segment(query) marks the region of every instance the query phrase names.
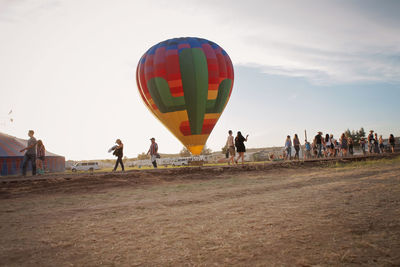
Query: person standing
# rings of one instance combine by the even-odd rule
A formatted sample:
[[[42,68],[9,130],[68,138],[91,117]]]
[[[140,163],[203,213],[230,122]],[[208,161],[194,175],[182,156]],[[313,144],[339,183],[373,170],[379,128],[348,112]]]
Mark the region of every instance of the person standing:
[[[242,165],[244,162],[244,153],[246,152],[246,148],[245,147],[244,142],[247,142],[249,134],[248,136],[247,134],[245,139],[239,130],[235,139],[235,144],[237,151],[239,155],[237,159],[236,158],[236,162],[237,164],[240,158],[242,159]]]
[[[228,164],[229,166],[232,161],[232,165],[234,164],[235,152],[235,147],[234,138],[232,134],[233,134],[232,130],[229,130],[228,133],[229,134],[227,140],[226,145],[228,149],[228,152],[230,156],[228,160]]]
[[[158,157],[158,145],[155,141],[155,139],[154,137],[149,140],[151,140],[151,144],[149,149],[147,153],[148,155],[149,153],[151,157],[151,161],[154,168],[157,168],[157,164],[156,160]]]
[[[349,154],[352,156],[354,153],[354,148],[353,150],[354,146],[354,143],[352,138],[350,137],[348,137],[348,146]]]
[[[43,144],[42,140],[38,140],[37,143],[37,170],[38,174],[44,174],[44,173],[45,167],[44,169],[45,163],[45,148]]]
[[[311,159],[311,145],[306,139],[305,141],[305,150],[306,152],[304,156],[304,159]]]
[[[297,134],[295,134],[293,140],[293,145],[295,150],[295,154],[294,159],[298,159],[299,160],[300,143],[300,142]]]
[[[379,145],[380,153],[382,153],[383,155],[384,151],[384,142],[381,134],[379,137]]]
[[[291,160],[291,151],[292,143],[290,135],[288,135],[285,142],[285,148],[286,154],[285,159],[287,159]]]
[[[117,139],[115,143],[117,144],[117,148],[116,146],[113,154],[118,157],[114,168],[113,171],[116,171],[118,166],[118,164],[120,164],[123,172],[124,172],[124,165],[122,160],[123,154],[123,148],[124,146],[121,140],[119,139]]]
[[[370,129],[370,133],[367,138],[368,144],[368,148],[369,154],[372,154],[374,149],[374,137],[373,132],[375,131],[371,130]]]
[[[360,140],[360,146],[364,156],[366,155],[366,141],[364,137],[363,136]]]
[[[394,153],[395,145],[395,139],[392,133],[391,135],[390,133],[389,142],[391,149],[392,153]]]
[[[374,137],[374,151],[377,155],[378,154],[380,153],[379,146],[379,142],[378,137],[376,132],[374,135],[375,139]]]
[[[343,133],[340,140],[341,146],[340,145],[342,152],[342,156],[345,157],[347,156],[348,144],[348,140],[345,134]]]
[[[315,136],[314,141],[315,145],[317,149],[317,158],[323,157],[322,156],[322,132],[319,131],[317,135]]]
[[[331,142],[330,135],[328,133],[325,135],[324,142],[324,153],[325,157],[328,157],[330,154],[330,150]]]
[[[336,155],[336,151],[335,147],[336,139],[335,141],[334,137],[332,133],[330,136],[330,155],[333,157],[337,156]]]
[[[34,132],[33,130],[29,130],[28,135],[30,138],[27,143],[27,147],[19,151],[22,152],[26,150],[23,161],[22,166],[22,172],[23,176],[26,176],[26,170],[28,162],[31,161],[32,169],[32,176],[36,175],[36,147],[37,141],[34,136]]]

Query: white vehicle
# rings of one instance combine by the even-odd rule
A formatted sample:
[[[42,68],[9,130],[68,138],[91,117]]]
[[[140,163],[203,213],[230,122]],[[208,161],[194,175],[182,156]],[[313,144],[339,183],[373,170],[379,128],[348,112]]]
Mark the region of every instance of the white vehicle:
[[[172,166],[188,166],[189,164],[189,159],[185,158],[176,158],[178,159],[174,159],[172,162]]]
[[[98,164],[98,162],[79,162],[74,164],[71,169],[73,172],[80,171],[88,171],[99,170],[100,168]]]

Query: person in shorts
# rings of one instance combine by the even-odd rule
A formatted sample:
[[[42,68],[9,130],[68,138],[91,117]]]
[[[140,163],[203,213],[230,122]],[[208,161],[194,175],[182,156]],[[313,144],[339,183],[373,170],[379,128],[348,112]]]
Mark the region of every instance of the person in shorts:
[[[228,133],[229,134],[227,140],[226,145],[228,149],[229,155],[230,156],[228,160],[228,165],[230,165],[230,163],[234,164],[235,152],[235,147],[234,138],[232,134],[233,134],[232,130],[229,130]]]
[[[385,152],[384,149],[385,148],[383,138],[381,134],[379,137],[379,147],[380,153],[384,153]]]

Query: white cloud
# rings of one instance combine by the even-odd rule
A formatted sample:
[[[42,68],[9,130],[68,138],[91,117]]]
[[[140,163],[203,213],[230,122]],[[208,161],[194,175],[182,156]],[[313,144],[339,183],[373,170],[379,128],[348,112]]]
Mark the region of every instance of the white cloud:
[[[400,27],[396,12],[391,12],[389,17],[373,15],[370,10],[344,2],[330,1],[160,1],[111,1],[79,0],[73,1],[28,0],[24,1],[0,1],[0,110],[2,114],[12,108],[15,113],[15,124],[6,131],[23,138],[29,128],[38,129],[37,133],[43,137],[51,149],[75,159],[83,158],[108,157],[106,150],[116,137],[128,141],[128,157],[146,150],[149,135],[160,135],[163,151],[176,152],[182,147],[174,137],[150,115],[138,96],[134,75],[137,62],[143,53],[154,44],[169,38],[181,36],[198,36],[215,41],[227,51],[236,65],[256,66],[266,73],[307,78],[316,83],[326,84],[365,81],[400,81]]]

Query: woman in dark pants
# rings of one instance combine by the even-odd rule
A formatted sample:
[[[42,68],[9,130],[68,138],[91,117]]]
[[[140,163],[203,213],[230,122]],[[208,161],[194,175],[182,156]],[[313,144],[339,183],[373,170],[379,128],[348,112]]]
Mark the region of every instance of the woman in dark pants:
[[[121,164],[122,171],[124,171],[124,167],[122,159],[123,155],[123,144],[120,139],[117,139],[116,142],[117,146],[118,145],[115,149],[113,154],[118,157],[114,168],[113,171],[116,171],[117,168],[119,163]]]
[[[293,145],[295,150],[295,154],[294,158],[299,160],[299,156],[300,146],[301,145],[297,134],[295,134],[293,140]]]

